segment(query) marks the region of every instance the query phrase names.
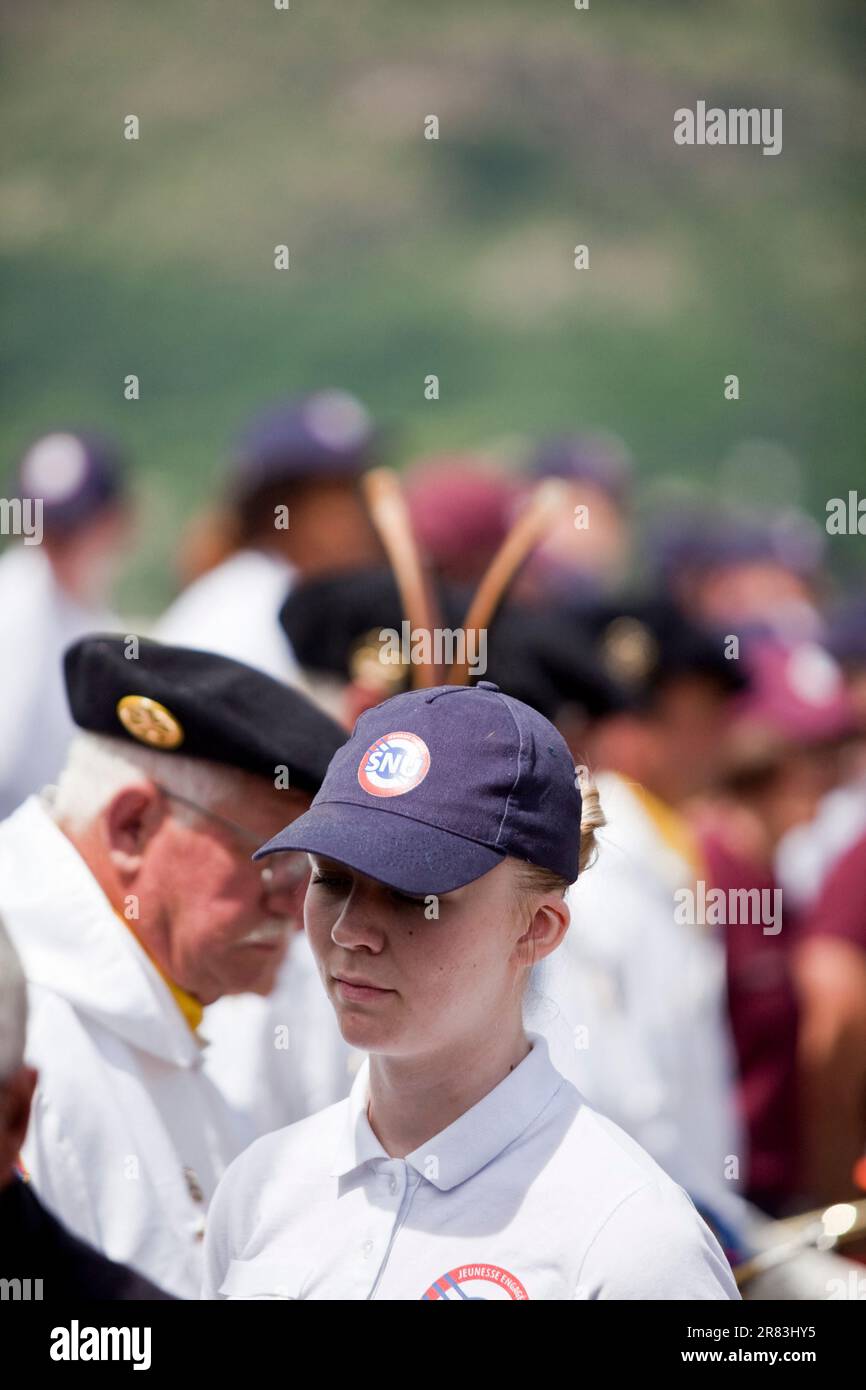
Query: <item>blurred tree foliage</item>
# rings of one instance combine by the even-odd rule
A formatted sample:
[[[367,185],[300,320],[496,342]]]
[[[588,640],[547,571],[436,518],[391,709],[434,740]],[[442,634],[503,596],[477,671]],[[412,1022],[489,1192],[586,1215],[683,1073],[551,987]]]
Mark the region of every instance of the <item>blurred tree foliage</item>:
[[[232,0],[84,0],[73,8],[35,0],[2,8],[3,165],[0,270],[4,300],[2,452],[7,465],[34,432],[59,423],[99,423],[129,446],[143,512],[121,595],[137,612],[156,611],[172,591],[171,554],[190,511],[214,494],[236,426],[264,400],[327,382],[357,390],[397,432],[395,457],[570,427],[609,427],[629,441],[648,480],[670,473],[712,485],[721,460],[744,439],[776,440],[799,464],[801,501],[823,523],[826,498],[866,484],[863,466],[863,99],[857,92],[866,26],[863,6],[844,0],[658,0],[575,9],[569,0],[351,0],[296,1],[288,11]],[[673,144],[673,110],[702,98],[713,104],[782,107],[785,147],[775,159],[754,148],[680,149]],[[862,566],[862,537],[832,542],[840,570]],[[729,371],[740,375],[741,400],[725,402],[721,384]],[[274,245],[290,245],[291,271],[273,270]],[[123,377],[138,373],[142,399],[124,402]],[[424,401],[423,378],[438,373],[442,399]],[[573,247],[590,245],[590,270],[574,271]],[[140,141],[122,139],[124,116],[140,118]],[[422,138],[427,114],[440,117],[439,141]]]

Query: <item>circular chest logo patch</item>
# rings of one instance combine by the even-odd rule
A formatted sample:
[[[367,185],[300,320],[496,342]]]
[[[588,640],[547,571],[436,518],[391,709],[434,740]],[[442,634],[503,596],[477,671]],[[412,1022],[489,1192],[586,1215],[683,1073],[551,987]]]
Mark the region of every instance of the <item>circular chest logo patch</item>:
[[[397,796],[409,792],[419,784],[427,774],[431,760],[429,750],[423,740],[413,733],[400,731],[383,736],[370,746],[361,759],[358,771],[358,781],[362,788],[370,794],[381,797]]]
[[[422,1296],[422,1300],[470,1300],[477,1301],[528,1300],[529,1296],[524,1286],[514,1275],[501,1267],[488,1265],[467,1265],[454,1268],[438,1278]]]

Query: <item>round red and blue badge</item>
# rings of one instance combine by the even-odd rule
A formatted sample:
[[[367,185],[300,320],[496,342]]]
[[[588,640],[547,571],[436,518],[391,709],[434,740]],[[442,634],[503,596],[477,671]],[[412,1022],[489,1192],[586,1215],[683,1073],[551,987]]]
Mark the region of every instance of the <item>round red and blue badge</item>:
[[[429,770],[431,759],[428,747],[419,736],[411,732],[397,731],[380,737],[364,753],[358,768],[358,782],[366,792],[379,797],[389,797],[402,795],[412,790],[422,782]]]
[[[518,1301],[529,1300],[529,1296],[524,1286],[517,1277],[501,1267],[489,1265],[466,1265],[456,1267],[439,1277],[422,1296],[422,1301],[446,1300],[497,1301],[507,1300]]]

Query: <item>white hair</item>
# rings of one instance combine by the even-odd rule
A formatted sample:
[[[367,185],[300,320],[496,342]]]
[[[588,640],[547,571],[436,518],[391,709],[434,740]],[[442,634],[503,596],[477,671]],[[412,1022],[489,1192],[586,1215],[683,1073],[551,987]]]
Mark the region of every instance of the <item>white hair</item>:
[[[56,820],[80,831],[90,824],[120,790],[130,786],[158,783],[209,810],[230,792],[241,776],[229,767],[182,755],[171,754],[128,743],[118,738],[81,731],[71,742],[64,771],[60,775],[53,803],[53,814]],[[178,815],[184,815],[183,807],[178,807]]]
[[[24,1056],[27,1014],[27,994],[25,978],[18,956],[3,924],[0,919],[0,1085],[6,1082],[21,1066]]]

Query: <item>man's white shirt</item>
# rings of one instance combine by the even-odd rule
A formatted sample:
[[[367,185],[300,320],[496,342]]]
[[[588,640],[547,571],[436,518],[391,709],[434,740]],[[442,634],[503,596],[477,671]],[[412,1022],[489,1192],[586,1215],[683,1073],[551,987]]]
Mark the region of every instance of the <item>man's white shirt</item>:
[[[723,1253],[686,1194],[617,1126],[591,1109],[553,1066],[544,1037],[530,1032],[531,1052],[497,1087],[445,1129],[404,1159],[389,1157],[368,1122],[369,1058],[360,1065],[348,1099],[255,1143],[228,1168],[213,1200],[206,1239],[204,1298],[348,1300],[655,1299],[731,1300],[740,1297]]]
[[[296,684],[301,674],[289,641],[279,622],[278,614],[296,576],[296,570],[288,562],[259,550],[245,549],[236,553],[189,585],[174,601],[155,625],[152,636],[164,643],[209,651],[241,661],[287,683]]]
[[[129,1265],[179,1297],[196,1297],[200,1288],[204,1222],[208,1203],[225,1166],[239,1152],[246,1137],[203,1068],[203,1045],[188,1025],[164,980],[130,931],[116,914],[83,860],[52,819],[47,803],[34,795],[0,826],[0,913],[20,957],[28,983],[29,1009],[26,1060],[40,1071],[35,1103],[22,1156],[40,1200],[72,1231],[111,1258]]]
[[[596,779],[608,824],[597,835],[598,857],[567,894],[572,921],[561,947],[533,971],[533,987],[527,997],[526,1022],[546,1034],[555,1065],[571,1080],[592,1105],[624,1128],[692,1197],[737,1226],[744,1219],[736,1182],[729,1180],[734,1159],[745,1173],[745,1139],[734,1100],[735,1061],[725,1006],[725,961],[723,943],[705,927],[676,922],[674,892],[694,886],[694,870],[663,839],[624,778],[603,772]]]
[[[62,660],[64,649],[89,632],[113,630],[118,622],[107,610],[82,605],[69,597],[57,583],[49,560],[40,546],[11,545],[0,558],[0,649],[3,653],[3,719],[0,731],[0,818],[10,813],[28,796],[56,778],[64,762],[69,743],[76,731],[69,710],[63,681]]]
[[[833,789],[822,798],[815,816],[809,823],[795,826],[782,837],[775,854],[775,873],[781,887],[785,903],[802,912],[810,910],[818,900],[830,872],[839,860],[866,831],[866,772],[861,771],[850,780]]]

